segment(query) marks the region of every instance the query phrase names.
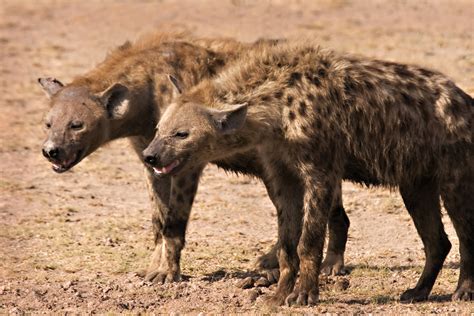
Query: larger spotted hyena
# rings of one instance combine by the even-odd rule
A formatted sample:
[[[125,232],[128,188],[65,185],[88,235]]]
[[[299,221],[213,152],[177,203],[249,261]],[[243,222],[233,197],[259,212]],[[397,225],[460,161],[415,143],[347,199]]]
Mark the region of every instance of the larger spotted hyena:
[[[405,301],[423,300],[427,298],[451,246],[441,222],[439,197],[441,196],[459,237],[461,258],[459,282],[452,299],[472,300],[474,293],[474,193],[473,99],[442,74],[419,67],[342,55],[319,49],[312,45],[292,43],[253,51],[211,80],[206,80],[180,97],[162,116],[155,139],[144,152],[145,157],[152,157],[157,167],[178,164],[181,172],[203,163],[255,148],[265,167],[278,211],[280,246],[279,256],[280,278],[274,301],[280,303],[314,304],[318,299],[318,280],[326,225],[337,185],[343,177],[371,185],[398,187],[408,210],[423,241],[426,258],[425,267],[416,286],[404,292],[401,299]],[[297,179],[304,189],[303,213],[299,209],[292,192],[293,184],[290,179]],[[295,286],[298,270],[299,279]]]
[[[105,60],[91,71],[74,79],[71,83],[64,85],[56,79],[44,78],[39,80],[50,98],[51,108],[45,119],[48,136],[44,144],[43,153],[51,161],[56,172],[67,171],[101,146],[114,139],[129,137],[137,154],[141,152],[153,138],[156,125],[163,111],[173,99],[174,89],[168,79],[169,74],[180,80],[180,89],[186,89],[204,78],[212,76],[228,62],[252,46],[231,40],[207,40],[160,33],[140,39],[133,44],[127,43],[108,55]],[[146,169],[151,198],[154,202],[153,224],[156,244],[154,254],[145,275],[146,280],[159,282],[180,280],[180,254],[184,244],[186,227],[203,164],[177,177],[155,176],[151,168]],[[341,271],[349,221],[343,209],[339,195],[338,206],[334,208],[330,229],[331,233],[326,269],[329,273]],[[214,162],[225,169],[261,178],[267,184],[260,162],[252,150]],[[258,261],[261,268],[277,268],[275,249]],[[272,45],[272,41],[263,41],[256,45]]]

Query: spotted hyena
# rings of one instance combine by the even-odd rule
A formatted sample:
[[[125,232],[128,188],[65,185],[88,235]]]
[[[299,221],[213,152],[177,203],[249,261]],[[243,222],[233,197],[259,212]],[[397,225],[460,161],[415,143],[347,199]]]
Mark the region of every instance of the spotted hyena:
[[[205,80],[179,98],[163,115],[154,140],[144,152],[146,159],[153,159],[156,167],[179,165],[176,175],[200,164],[255,149],[263,163],[278,212],[280,277],[274,303],[316,304],[319,295],[318,282],[326,226],[337,187],[342,178],[369,184],[398,188],[424,244],[426,259],[424,270],[416,286],[404,292],[400,299],[404,301],[426,300],[451,246],[444,230],[440,213],[440,195],[452,220],[460,242],[460,278],[452,299],[472,300],[474,293],[474,193],[473,99],[442,74],[419,67],[338,54],[309,44],[289,43],[255,50],[243,57],[212,80]],[[294,187],[303,186],[303,210],[294,198]],[[298,270],[299,279],[295,286]]]
[[[67,171],[107,142],[120,138],[129,138],[135,151],[140,154],[153,138],[156,125],[163,111],[173,99],[176,93],[168,78],[179,81],[179,89],[184,90],[205,78],[213,76],[228,62],[255,45],[274,45],[272,41],[261,41],[255,44],[242,44],[233,40],[199,39],[173,34],[159,33],[140,39],[134,43],[126,43],[108,55],[102,63],[87,73],[79,76],[66,86],[54,78],[40,78],[40,83],[49,96],[51,108],[45,118],[45,125],[48,135],[43,147],[43,154],[52,164],[53,169],[59,173]],[[147,280],[159,282],[180,280],[180,255],[185,239],[185,231],[203,164],[178,176],[156,175],[151,167],[146,170],[151,199],[154,203],[153,224],[155,240],[155,250],[148,268],[144,273]],[[326,268],[327,272],[340,272],[343,265],[343,256],[349,223],[339,196],[337,206],[332,213],[332,219],[329,229],[331,233]],[[267,184],[261,164],[254,151],[250,150],[213,163],[227,170],[260,178]],[[268,277],[277,278],[276,246],[272,251],[259,259],[258,266],[272,272]],[[166,169],[157,173],[167,173]],[[273,193],[269,192],[272,199]]]

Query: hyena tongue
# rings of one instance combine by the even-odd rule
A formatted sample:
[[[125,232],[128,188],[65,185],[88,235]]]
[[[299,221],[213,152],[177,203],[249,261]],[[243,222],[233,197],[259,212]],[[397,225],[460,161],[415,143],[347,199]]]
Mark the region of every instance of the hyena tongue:
[[[162,168],[163,173],[168,173],[172,171],[173,169],[179,165],[179,161],[177,160],[174,161],[169,165]]]
[[[164,174],[166,174],[170,172],[176,167],[179,165],[179,161],[177,159],[167,166],[161,168],[155,167],[153,167],[154,172],[159,175]]]

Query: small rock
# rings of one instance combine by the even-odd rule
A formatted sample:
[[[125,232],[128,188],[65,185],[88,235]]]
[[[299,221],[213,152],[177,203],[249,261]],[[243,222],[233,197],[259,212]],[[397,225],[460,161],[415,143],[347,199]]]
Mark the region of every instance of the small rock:
[[[254,285],[254,279],[253,281],[252,277],[248,277],[242,280],[237,283],[237,287],[244,289],[248,289],[253,287]]]
[[[256,281],[254,285],[257,287],[269,287],[271,285],[269,280],[263,277],[262,277]]]
[[[334,285],[334,289],[337,291],[345,291],[349,287],[350,283],[348,279],[346,278],[341,278],[336,281]]]
[[[128,309],[127,310],[130,308],[129,303],[125,302],[122,302],[118,304],[119,306],[120,307],[124,309]]]
[[[110,287],[106,287],[101,291],[105,294],[112,290],[112,288]]]
[[[62,288],[66,290],[70,288],[72,286],[72,282],[71,281],[68,281],[64,282],[61,286]]]
[[[48,291],[47,289],[34,289],[33,291],[35,295],[40,297],[45,295]]]

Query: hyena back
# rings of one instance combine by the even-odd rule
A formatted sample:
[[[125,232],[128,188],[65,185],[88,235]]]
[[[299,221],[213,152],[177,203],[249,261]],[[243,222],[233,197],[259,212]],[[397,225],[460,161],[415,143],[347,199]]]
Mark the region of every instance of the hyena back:
[[[423,272],[416,286],[401,295],[403,301],[426,300],[451,246],[441,222],[439,197],[441,196],[455,227],[460,242],[461,264],[459,282],[452,299],[472,300],[474,293],[474,198],[473,99],[442,74],[419,67],[342,55],[319,49],[312,45],[290,43],[251,52],[211,80],[205,80],[185,94],[163,114],[155,138],[145,152],[164,165],[179,163],[182,171],[197,164],[218,159],[254,148],[263,162],[272,190],[276,192],[275,204],[278,210],[280,279],[274,301],[280,303],[314,304],[319,298],[318,281],[325,230],[337,187],[342,178],[373,185],[398,187],[424,245],[426,260]],[[303,188],[303,211],[299,211],[297,201],[293,200],[293,182],[287,179],[295,179]],[[184,138],[172,137],[176,130],[186,134]],[[298,282],[295,286],[298,269],[300,274]]]

